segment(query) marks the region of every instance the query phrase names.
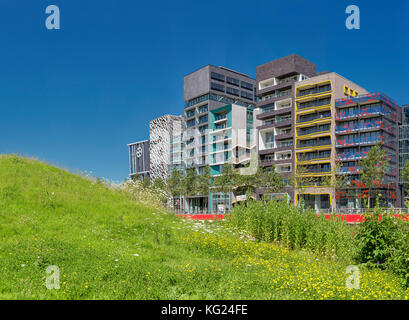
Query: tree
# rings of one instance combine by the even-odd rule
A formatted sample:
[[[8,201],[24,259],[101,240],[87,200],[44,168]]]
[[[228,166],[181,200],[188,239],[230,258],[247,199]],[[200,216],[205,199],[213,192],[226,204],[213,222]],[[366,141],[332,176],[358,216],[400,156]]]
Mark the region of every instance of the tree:
[[[235,172],[232,164],[226,163],[224,166],[223,172],[219,176],[215,177],[214,182],[215,191],[218,192],[226,193],[231,192],[237,182],[237,178],[238,174]]]
[[[206,165],[203,169],[202,173],[197,177],[197,189],[198,193],[204,196],[208,196],[210,191],[211,182],[210,167],[209,165]]]
[[[281,191],[285,186],[284,179],[283,181],[283,176],[275,171],[275,167],[273,165],[272,168],[263,168],[265,169],[261,168],[257,171],[257,187],[264,187],[267,192],[271,193],[275,193]]]
[[[208,197],[209,193],[210,193],[211,181],[210,166],[206,165],[203,169],[202,173],[197,177],[197,191],[200,195]]]
[[[386,155],[386,152],[382,148],[381,144],[377,144],[369,150],[367,157],[363,158],[360,162],[361,172],[361,177],[362,183],[368,187],[368,208],[370,208],[371,193],[374,188],[379,187],[383,183],[385,175],[388,169],[389,165],[389,161]]]
[[[189,209],[190,207],[190,197],[197,194],[197,183],[198,179],[197,178],[196,169],[192,167],[186,170],[186,175],[182,178],[181,183],[181,187],[182,193],[184,196],[188,204]]]
[[[405,163],[403,168],[402,171],[401,176],[404,186],[405,184],[406,191],[409,191],[408,189],[409,179],[409,158]]]
[[[174,167],[170,176],[167,181],[167,187],[168,191],[172,196],[173,197],[179,197],[179,202],[181,202],[181,196],[183,191],[182,188],[182,178],[183,178],[182,174],[180,170]]]
[[[238,182],[238,175],[234,169],[232,164],[228,163],[227,162],[224,166],[223,173],[222,171],[221,175],[215,177],[213,182],[214,190],[215,192],[219,192],[227,194],[227,193],[230,195],[236,187]]]

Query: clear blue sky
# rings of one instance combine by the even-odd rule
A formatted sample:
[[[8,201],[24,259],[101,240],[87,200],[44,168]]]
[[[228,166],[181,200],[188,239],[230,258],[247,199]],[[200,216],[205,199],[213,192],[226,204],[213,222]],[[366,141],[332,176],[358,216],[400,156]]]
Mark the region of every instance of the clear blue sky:
[[[148,121],[164,114],[183,114],[183,76],[207,64],[221,65],[241,71],[255,77],[256,66],[295,52],[316,63],[319,71],[335,71],[371,91],[382,91],[401,104],[409,103],[409,1],[300,1],[274,1],[176,0],[170,1],[102,0],[2,0],[0,4],[0,153],[18,153],[33,156],[71,170],[92,171],[93,175],[115,180],[123,180],[128,174],[128,143],[148,138]],[[48,31],[45,27],[45,7],[54,4],[61,9],[61,30]],[[345,8],[350,4],[357,4],[361,11],[361,29],[352,31],[345,28]]]

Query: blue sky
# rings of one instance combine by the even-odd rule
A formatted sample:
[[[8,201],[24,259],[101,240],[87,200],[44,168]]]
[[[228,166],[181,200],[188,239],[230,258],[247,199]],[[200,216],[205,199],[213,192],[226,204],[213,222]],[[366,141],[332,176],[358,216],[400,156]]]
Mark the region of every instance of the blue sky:
[[[256,66],[292,53],[296,53],[316,63],[319,71],[335,71],[371,91],[382,91],[401,104],[409,103],[409,36],[409,3],[405,1],[275,1],[175,0],[171,1],[101,0],[2,0],[0,4],[0,153],[18,153],[38,158],[73,171],[89,171],[94,175],[118,181],[128,176],[128,156],[127,143],[148,138],[148,121],[164,114],[183,114],[183,76],[207,64],[222,65],[255,76]],[[359,5],[361,13],[361,30],[347,30],[345,26],[345,8],[351,4]],[[61,11],[61,29],[49,31],[45,27],[45,8],[51,4],[58,5]]]

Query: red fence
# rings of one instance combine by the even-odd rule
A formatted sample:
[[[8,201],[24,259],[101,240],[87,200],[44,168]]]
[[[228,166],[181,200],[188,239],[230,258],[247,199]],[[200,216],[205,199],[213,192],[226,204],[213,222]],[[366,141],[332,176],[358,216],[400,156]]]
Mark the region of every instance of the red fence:
[[[328,214],[324,216],[328,219],[328,220],[332,218],[340,218],[341,221],[345,221],[348,223],[359,223],[363,221],[364,219],[364,215],[356,214],[346,214],[330,215]],[[214,220],[215,218],[215,214],[190,214],[192,215],[184,214],[179,214],[176,216],[181,217],[186,219],[199,220]],[[224,215],[220,214],[216,216],[216,219],[222,220],[224,219]],[[406,215],[403,219],[407,221],[409,221],[409,215]],[[402,218],[400,215],[396,214],[394,216],[398,218]]]

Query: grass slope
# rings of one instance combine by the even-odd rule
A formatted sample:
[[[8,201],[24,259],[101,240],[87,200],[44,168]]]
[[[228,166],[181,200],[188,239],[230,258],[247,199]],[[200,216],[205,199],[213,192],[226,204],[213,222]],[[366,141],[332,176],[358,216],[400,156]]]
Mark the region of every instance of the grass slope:
[[[133,201],[123,193],[65,171],[37,161],[13,156],[0,156],[0,299],[381,299],[385,298],[403,299],[408,297],[408,292],[402,289],[394,276],[378,270],[361,270],[361,290],[346,290],[345,285],[345,263],[336,260],[330,261],[306,252],[290,251],[274,244],[256,243],[227,229],[222,223],[205,223],[186,221]],[[60,268],[60,290],[50,290],[45,287],[46,267],[53,264]]]

